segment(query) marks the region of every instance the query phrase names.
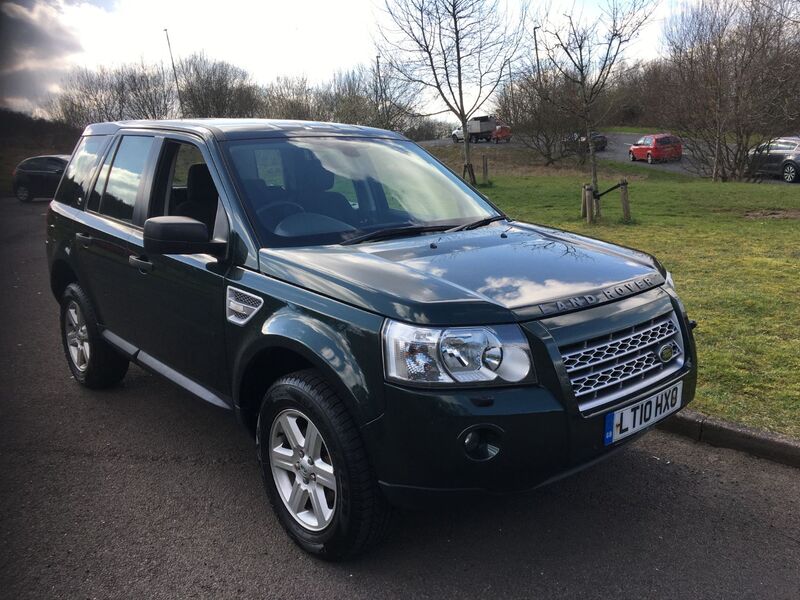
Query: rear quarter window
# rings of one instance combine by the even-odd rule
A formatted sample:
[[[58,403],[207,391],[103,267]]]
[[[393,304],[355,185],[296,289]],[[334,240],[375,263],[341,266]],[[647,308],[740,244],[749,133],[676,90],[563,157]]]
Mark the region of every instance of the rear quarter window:
[[[108,136],[85,136],[79,142],[67,167],[55,196],[56,201],[73,206],[77,206],[83,203],[87,193],[87,189],[94,169],[97,165],[107,142]]]

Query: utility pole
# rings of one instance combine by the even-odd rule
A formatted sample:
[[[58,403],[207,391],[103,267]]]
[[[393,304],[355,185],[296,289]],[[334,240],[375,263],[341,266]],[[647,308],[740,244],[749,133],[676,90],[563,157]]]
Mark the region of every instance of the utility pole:
[[[172,52],[170,40],[167,28],[163,28],[166,36],[172,67],[176,88],[179,104],[179,109],[181,117],[185,116],[184,115],[181,94],[176,69]]]
[[[376,89],[377,97],[378,111],[381,121],[380,126],[387,129],[383,92],[383,84],[380,69],[380,55],[376,55],[376,77],[377,91]]]
[[[509,90],[511,106],[510,109],[511,114],[509,116],[513,125],[515,113],[515,106],[513,92],[513,81],[511,67],[511,61],[508,62],[509,84]]]

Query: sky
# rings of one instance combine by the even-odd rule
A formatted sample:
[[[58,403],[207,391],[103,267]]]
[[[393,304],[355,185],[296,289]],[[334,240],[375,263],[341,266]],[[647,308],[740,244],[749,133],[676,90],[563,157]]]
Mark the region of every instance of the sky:
[[[334,72],[374,60],[379,22],[386,22],[381,0],[121,0],[0,0],[0,105],[32,113],[53,92],[69,69],[79,66],[115,65],[142,60],[168,62],[169,58],[164,29],[168,28],[174,54],[177,58],[201,51],[214,58],[229,61],[249,71],[257,83],[266,84],[279,75],[306,76],[311,83],[319,83],[330,78]],[[680,0],[660,0],[648,26],[628,53],[630,57],[647,58],[656,56],[660,26]],[[551,0],[545,3],[553,13],[580,12],[592,17],[598,10],[595,0]],[[519,0],[508,0],[513,12]],[[532,0],[531,9],[540,6]]]

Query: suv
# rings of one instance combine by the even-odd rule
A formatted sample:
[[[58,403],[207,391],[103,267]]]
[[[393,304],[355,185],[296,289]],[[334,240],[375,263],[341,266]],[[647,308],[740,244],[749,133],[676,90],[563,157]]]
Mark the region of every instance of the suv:
[[[78,144],[48,213],[46,243],[52,291],[59,303],[63,346],[72,376],[88,388],[105,388],[122,380],[131,361],[164,377],[203,400],[232,411],[254,438],[267,495],[286,531],[305,550],[333,559],[353,555],[381,538],[393,505],[416,505],[458,493],[530,489],[603,459],[694,398],[697,362],[691,328],[668,273],[648,254],[545,227],[514,221],[422,149],[397,133],[357,126],[262,120],[190,120],[106,123],[88,126]]]
[[[12,189],[14,194],[20,202],[28,202],[35,198],[40,197],[52,198],[58,186],[66,165],[70,158],[70,155],[45,155],[25,159],[15,168],[12,174]]]
[[[757,146],[748,152],[750,161],[749,168],[751,176],[764,174],[772,176],[780,176],[786,183],[795,183],[800,181],[800,136],[794,136],[775,139]]]
[[[644,136],[629,148],[629,157],[631,161],[645,160],[650,164],[657,162],[674,160],[679,162],[682,158],[683,150],[681,141],[678,137],[668,134],[656,134]]]

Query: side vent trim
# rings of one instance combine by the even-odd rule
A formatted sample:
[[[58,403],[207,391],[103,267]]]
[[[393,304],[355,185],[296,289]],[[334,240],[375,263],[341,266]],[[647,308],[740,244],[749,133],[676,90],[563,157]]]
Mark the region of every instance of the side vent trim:
[[[256,314],[263,304],[263,299],[258,296],[228,285],[226,299],[226,317],[228,321],[242,327]]]

